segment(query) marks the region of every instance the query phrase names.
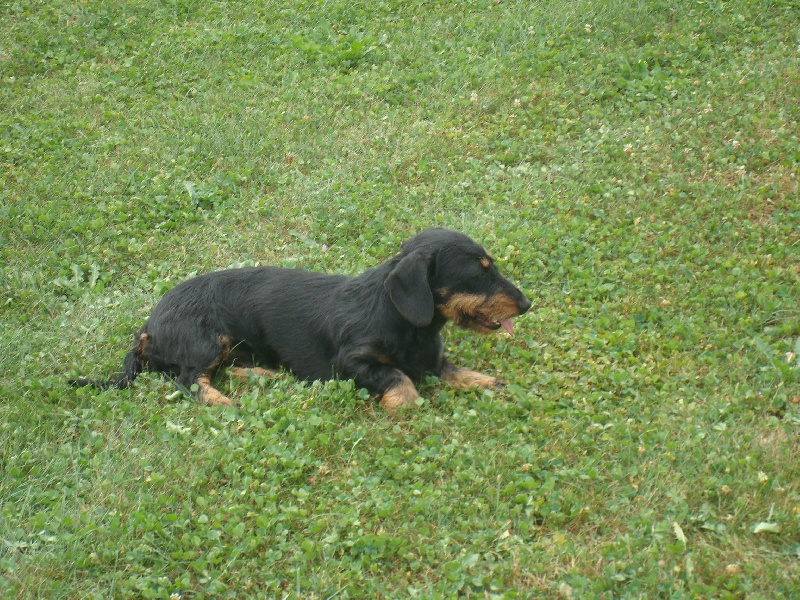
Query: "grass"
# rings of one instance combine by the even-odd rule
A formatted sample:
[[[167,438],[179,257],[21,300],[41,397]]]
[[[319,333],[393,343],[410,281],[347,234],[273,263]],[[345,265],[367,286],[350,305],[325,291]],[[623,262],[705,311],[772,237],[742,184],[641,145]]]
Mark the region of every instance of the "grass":
[[[304,2],[54,2],[6,3],[0,7],[0,268],[3,292],[0,356],[0,592],[10,598],[398,598],[791,598],[800,579],[800,261],[798,4],[790,0],[709,2]],[[202,408],[156,376],[143,375],[129,391],[72,390],[65,381],[75,375],[104,376],[118,368],[132,334],[164,291],[192,274],[240,264],[275,264],[354,274],[392,255],[407,236],[432,224],[457,228],[482,241],[535,304],[508,339],[446,330],[447,351],[461,364],[501,375],[508,387],[495,393],[457,392],[431,379],[422,386],[422,405],[391,419],[350,382],[303,384],[286,375],[245,385],[222,383],[240,402],[239,410]]]

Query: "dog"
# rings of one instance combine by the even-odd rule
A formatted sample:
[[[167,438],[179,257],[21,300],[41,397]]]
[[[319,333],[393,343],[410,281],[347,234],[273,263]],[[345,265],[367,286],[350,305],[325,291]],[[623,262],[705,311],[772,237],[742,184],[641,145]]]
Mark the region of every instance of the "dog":
[[[430,373],[459,389],[501,387],[497,378],[453,365],[444,356],[440,331],[446,322],[485,334],[502,329],[513,335],[512,318],[526,313],[532,304],[521,291],[499,273],[491,255],[469,237],[457,231],[435,228],[420,232],[401,245],[401,252],[386,262],[355,277],[265,266],[233,269],[209,273],[184,281],[165,294],[136,335],[119,376],[108,381],[77,379],[71,385],[124,389],[144,370],[168,373],[184,391],[195,387],[199,399],[209,405],[229,405],[233,402],[211,384],[214,374],[222,368],[243,381],[251,374],[274,375],[269,369],[284,368],[302,380],[352,379],[391,412],[420,398],[414,384]]]

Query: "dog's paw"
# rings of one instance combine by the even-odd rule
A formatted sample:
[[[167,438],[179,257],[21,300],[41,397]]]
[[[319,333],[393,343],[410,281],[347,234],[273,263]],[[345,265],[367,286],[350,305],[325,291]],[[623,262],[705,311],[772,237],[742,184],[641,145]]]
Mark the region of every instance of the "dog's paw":
[[[275,372],[270,370],[259,367],[248,368],[230,367],[227,371],[229,376],[243,383],[249,382],[250,377],[262,378],[260,377],[271,378],[275,377]]]
[[[230,398],[213,388],[207,388],[202,392],[200,399],[205,405],[212,406],[233,406],[234,404]]]
[[[484,388],[497,388],[506,385],[496,378],[488,375],[464,368],[453,368],[444,370],[441,375],[444,380],[452,386],[459,389]]]
[[[402,406],[408,405],[413,403],[420,397],[412,381],[403,375],[403,379],[397,384],[382,394],[380,404],[387,412],[392,413]]]
[[[211,385],[210,377],[207,375],[202,375],[198,377],[197,382],[198,387],[197,394],[199,400],[206,405],[211,406],[219,405],[228,406],[233,406],[234,404],[232,400]]]

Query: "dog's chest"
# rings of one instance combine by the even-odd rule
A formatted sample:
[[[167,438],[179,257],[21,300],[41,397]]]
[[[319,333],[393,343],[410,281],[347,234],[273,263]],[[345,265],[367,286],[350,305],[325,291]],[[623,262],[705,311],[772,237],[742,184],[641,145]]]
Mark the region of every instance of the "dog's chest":
[[[418,380],[428,373],[438,373],[442,360],[443,353],[441,339],[437,332],[435,335],[414,335],[402,346],[394,349],[390,357],[394,366],[402,371],[413,380]]]

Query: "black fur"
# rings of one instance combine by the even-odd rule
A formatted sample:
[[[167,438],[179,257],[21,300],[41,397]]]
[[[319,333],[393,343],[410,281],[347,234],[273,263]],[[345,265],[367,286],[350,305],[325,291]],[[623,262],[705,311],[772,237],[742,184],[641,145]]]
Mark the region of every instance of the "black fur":
[[[304,380],[352,379],[391,408],[412,401],[416,396],[412,383],[429,374],[444,376],[460,387],[485,386],[496,383],[495,379],[451,366],[443,356],[440,330],[448,319],[484,333],[500,327],[499,322],[528,311],[531,302],[496,270],[490,256],[466,235],[445,229],[429,229],[404,242],[401,254],[357,277],[269,267],[241,268],[207,274],[180,283],[163,297],[136,336],[121,373],[111,381],[74,380],[72,385],[126,388],[143,369],[169,373],[187,390],[202,376],[211,376],[220,367],[232,365],[283,367]],[[228,399],[212,388],[208,400],[228,403]]]

